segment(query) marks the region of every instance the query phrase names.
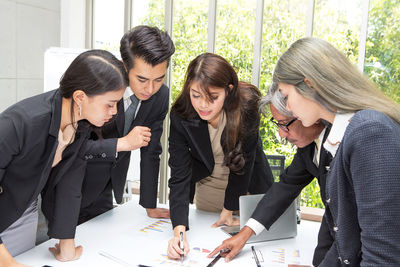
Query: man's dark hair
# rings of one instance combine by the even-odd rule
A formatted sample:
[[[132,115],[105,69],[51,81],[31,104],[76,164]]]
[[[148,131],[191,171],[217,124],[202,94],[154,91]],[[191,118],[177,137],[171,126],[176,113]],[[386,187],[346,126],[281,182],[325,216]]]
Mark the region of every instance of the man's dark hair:
[[[157,27],[152,27],[144,25],[140,25],[135,27],[126,33],[125,33],[120,42],[120,51],[122,59],[128,71],[133,67],[135,58],[142,58],[145,62],[154,66],[166,61],[169,63],[169,60],[175,51],[175,47],[171,39],[167,33],[159,30]]]

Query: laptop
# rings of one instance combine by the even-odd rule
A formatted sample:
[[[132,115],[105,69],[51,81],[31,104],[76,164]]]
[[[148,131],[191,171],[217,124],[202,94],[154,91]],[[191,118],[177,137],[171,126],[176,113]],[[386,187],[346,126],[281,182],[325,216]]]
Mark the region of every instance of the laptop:
[[[280,217],[272,225],[269,230],[265,230],[258,235],[257,236],[253,235],[246,243],[260,242],[280,239],[291,238],[297,236],[297,226],[296,205],[295,200]],[[244,227],[247,222],[251,217],[260,200],[263,198],[264,194],[257,194],[255,195],[244,195],[239,198],[240,218],[240,226],[229,226],[221,227],[222,230],[232,236],[239,232],[242,227]],[[266,209],[265,212],[269,212]]]

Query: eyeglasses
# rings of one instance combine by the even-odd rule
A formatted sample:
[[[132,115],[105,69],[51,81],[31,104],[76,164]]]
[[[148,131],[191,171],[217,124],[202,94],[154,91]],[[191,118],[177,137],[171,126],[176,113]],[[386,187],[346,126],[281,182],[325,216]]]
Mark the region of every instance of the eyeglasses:
[[[286,132],[289,132],[289,128],[288,127],[298,119],[296,118],[295,118],[290,121],[286,124],[282,124],[278,122],[272,117],[271,117],[270,121],[274,123],[275,125],[281,129]]]

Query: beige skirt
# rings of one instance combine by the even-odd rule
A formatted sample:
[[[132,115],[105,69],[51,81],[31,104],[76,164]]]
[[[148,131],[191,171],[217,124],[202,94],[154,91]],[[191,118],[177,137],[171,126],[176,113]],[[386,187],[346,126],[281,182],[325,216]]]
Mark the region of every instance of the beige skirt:
[[[213,177],[207,177],[196,183],[196,188],[194,201],[197,209],[205,211],[217,212],[221,212],[223,208],[224,204],[225,192],[228,180],[213,179]]]

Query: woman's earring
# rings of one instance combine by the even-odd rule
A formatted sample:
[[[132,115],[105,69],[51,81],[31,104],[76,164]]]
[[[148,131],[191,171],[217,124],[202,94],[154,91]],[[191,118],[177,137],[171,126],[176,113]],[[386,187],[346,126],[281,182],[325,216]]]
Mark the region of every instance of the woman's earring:
[[[80,104],[79,106],[79,117],[83,116],[82,115],[82,108]]]

